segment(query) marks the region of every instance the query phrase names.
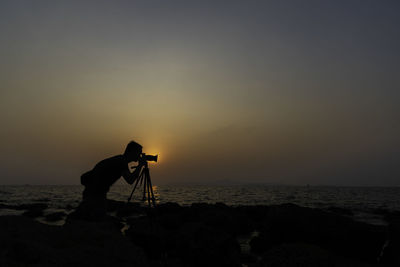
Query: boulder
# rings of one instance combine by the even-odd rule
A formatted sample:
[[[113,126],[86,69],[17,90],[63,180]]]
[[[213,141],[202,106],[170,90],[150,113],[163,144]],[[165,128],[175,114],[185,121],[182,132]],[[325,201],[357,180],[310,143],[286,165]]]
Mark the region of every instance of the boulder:
[[[66,213],[61,211],[62,212],[56,212],[48,214],[45,216],[45,220],[49,222],[53,222],[63,220],[67,215]]]
[[[29,218],[21,216],[0,216],[0,223],[0,261],[3,266],[25,266],[29,265],[44,266],[150,266],[142,250],[135,246],[120,233],[119,230],[108,223],[93,223],[81,221],[70,222],[64,226],[52,226],[39,223]]]
[[[393,266],[400,266],[400,253],[399,255],[400,250],[400,214],[396,212],[391,214],[390,217],[388,229],[388,236],[387,241],[383,247],[382,252],[380,258],[380,262],[384,263],[385,264],[393,264]]]
[[[264,253],[260,262],[260,266],[277,267],[283,267],[281,266],[289,267],[293,266],[294,267],[302,266],[313,267],[319,267],[323,266],[325,267],[336,266],[335,264],[336,258],[328,251],[317,246],[308,244],[300,243],[289,243],[280,245],[273,248]]]
[[[271,206],[265,219],[265,223],[258,238],[251,242],[253,252],[260,253],[269,249],[274,246],[284,243],[297,243],[299,242],[313,244],[327,250],[333,251],[347,257],[354,257],[372,263],[376,262],[380,254],[382,247],[386,240],[385,227],[372,225],[354,221],[347,217],[331,213],[325,212],[321,210],[301,207],[293,204],[286,204],[282,205]]]
[[[228,233],[201,223],[188,223],[183,226],[177,234],[174,242],[176,256],[180,257],[190,266],[241,266],[240,257],[240,248],[238,242],[232,235]]]
[[[233,209],[226,206],[217,206],[206,204],[195,204],[191,207],[182,207],[176,204],[169,203],[159,206],[155,209],[148,210],[147,216],[129,219],[130,228],[125,233],[132,241],[136,245],[143,248],[149,258],[161,260],[165,262],[178,262],[184,266],[240,266],[240,248],[233,234],[226,230],[230,227],[229,223],[226,219],[234,213]]]

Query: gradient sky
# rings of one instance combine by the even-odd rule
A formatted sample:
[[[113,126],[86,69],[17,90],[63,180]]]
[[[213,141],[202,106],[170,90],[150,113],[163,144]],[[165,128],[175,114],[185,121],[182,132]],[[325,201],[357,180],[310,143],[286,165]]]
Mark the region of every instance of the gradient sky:
[[[400,51],[400,1],[92,1],[4,1],[0,3],[0,158],[0,184],[78,184],[80,175],[94,166],[99,160],[121,153],[131,139],[143,144],[145,153],[160,153],[160,162],[151,166],[153,184],[185,182],[194,183],[261,183],[329,185],[400,186]]]

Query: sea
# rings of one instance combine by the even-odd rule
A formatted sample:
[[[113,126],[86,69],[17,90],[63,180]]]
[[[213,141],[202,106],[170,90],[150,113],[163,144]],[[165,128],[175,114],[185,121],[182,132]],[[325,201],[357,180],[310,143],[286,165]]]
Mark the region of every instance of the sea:
[[[383,216],[385,212],[400,211],[400,187],[350,187],[328,186],[285,186],[256,184],[256,185],[180,185],[167,185],[153,186],[156,203],[174,202],[187,207],[193,203],[223,203],[234,206],[253,205],[271,205],[291,203],[305,207],[325,209],[338,208],[351,211],[353,219],[379,225],[386,223]],[[32,185],[10,186],[2,185],[0,189],[0,206],[16,205],[38,203],[46,203],[48,207],[45,212],[50,213],[59,211],[70,212],[80,204],[83,189],[82,185]],[[108,194],[109,199],[126,202],[132,190],[132,186],[122,185],[113,185]],[[0,215],[19,215],[25,211],[15,209],[1,208]],[[137,189],[131,201],[145,204],[141,199],[141,192]]]

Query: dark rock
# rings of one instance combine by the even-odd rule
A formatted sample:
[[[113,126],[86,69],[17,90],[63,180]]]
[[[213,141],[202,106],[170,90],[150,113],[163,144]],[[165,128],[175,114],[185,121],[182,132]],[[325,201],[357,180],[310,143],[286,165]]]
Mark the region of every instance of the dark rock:
[[[264,222],[265,219],[268,214],[269,210],[269,207],[267,206],[263,206],[257,205],[259,206],[240,206],[236,208],[236,209],[254,222]]]
[[[170,202],[166,202],[168,203],[158,205],[156,208],[159,215],[172,214],[176,215],[182,212],[183,212],[183,207],[176,203]]]
[[[181,258],[190,266],[241,266],[240,261],[240,248],[236,240],[229,234],[200,223],[188,223],[183,226],[178,233],[171,247],[175,246],[175,250],[170,252]]]
[[[43,210],[48,208],[48,205],[43,203],[33,203],[31,204],[23,204],[16,206],[15,205],[16,209],[21,210]]]
[[[240,261],[242,264],[242,266],[247,266],[251,267],[255,266],[259,267],[259,256],[258,258],[255,254],[247,253],[243,253],[241,254],[240,255]]]
[[[53,213],[48,214],[45,216],[45,220],[49,222],[59,221],[64,219],[67,215],[65,212],[55,212]]]
[[[130,238],[132,242],[143,249],[146,253],[149,258],[154,259],[161,259],[166,250],[165,245],[165,234],[163,230],[160,225],[156,223],[147,217],[142,217],[130,222],[130,227],[125,233],[126,236]]]
[[[26,265],[44,266],[150,266],[141,249],[140,249],[124,238],[117,228],[108,222],[98,223],[93,223],[81,221],[77,221],[71,222],[62,227],[58,226],[51,226],[39,223],[29,218],[21,216],[2,216],[0,219],[0,261],[3,266],[28,266]]]
[[[380,262],[387,264],[393,264],[393,266],[400,266],[400,253],[399,255],[400,249],[400,215],[398,218],[392,217],[388,228],[388,239],[384,247],[383,246],[382,254],[380,258]]]
[[[5,204],[1,204],[0,202],[0,209],[9,209],[9,205]]]
[[[43,216],[43,210],[27,210],[29,211],[24,211],[26,212],[22,213],[23,216],[32,217],[30,218],[35,218]]]
[[[33,218],[39,217],[43,216],[43,210],[47,208],[48,206],[47,204],[39,203],[34,203],[32,204],[24,204],[17,206],[16,207],[17,210],[26,210],[24,209],[28,210],[26,211],[21,215]]]
[[[398,223],[396,222],[400,220],[400,211],[386,211],[384,215],[385,217],[385,219],[389,224],[393,222]]]
[[[190,221],[200,221],[204,222],[207,226],[226,232],[234,236],[236,235],[249,233],[254,229],[254,225],[251,220],[252,219],[242,212],[244,210],[233,208],[221,203],[218,203],[214,205],[201,203],[196,203],[191,205],[190,212]]]
[[[159,206],[155,209],[148,210],[147,216],[138,218],[129,219],[130,229],[126,231],[126,235],[138,246],[143,248],[149,257],[155,259],[163,259],[163,261],[179,261],[185,266],[240,266],[240,248],[234,236],[222,227],[229,228],[227,220],[223,221],[223,217],[218,214],[219,210],[225,217],[230,213],[223,210],[227,209],[233,213],[233,209],[223,205],[195,204],[194,207],[182,207],[176,204],[170,203]]]
[[[185,224],[185,220],[182,215],[174,214],[175,213],[171,213],[169,214],[165,214],[159,217],[158,218],[159,224],[164,228],[167,230],[173,231],[178,230]]]
[[[68,211],[73,209],[75,208],[71,205],[69,204],[64,208]]]
[[[41,203],[34,203],[30,204],[12,205],[0,204],[0,208],[3,209],[25,210],[26,210],[22,215],[33,218],[39,217],[43,216],[43,210],[47,208],[48,206],[47,204]]]
[[[390,210],[383,208],[375,208],[377,209],[372,209],[371,212],[375,214],[382,215],[386,215],[391,213]]]
[[[292,267],[299,266],[316,267],[325,266],[323,267],[335,266],[335,257],[328,251],[316,246],[308,244],[303,244],[285,244],[275,247],[263,254],[260,264],[262,266],[275,267],[275,266],[279,267],[283,266],[287,267],[294,266]]]
[[[49,202],[52,200],[49,198],[39,198],[41,199],[37,199],[36,201],[41,202]]]
[[[353,216],[354,214],[351,210],[343,208],[331,206],[332,207],[328,207],[327,210],[336,214],[340,215],[349,216]]]
[[[262,231],[259,236],[253,238],[250,242],[251,252],[258,254],[261,254],[266,251],[270,249],[274,246],[281,243],[281,240],[279,240],[275,237],[273,236],[273,232],[267,231]]]
[[[5,251],[5,262],[11,263],[15,259],[15,264],[18,263],[24,266],[27,265],[39,265],[42,260],[42,256],[39,250],[44,250],[43,246],[36,244],[33,246],[28,242],[24,241],[16,240],[10,243]]]
[[[299,242],[313,244],[322,248],[333,251],[342,255],[361,259],[372,263],[376,262],[386,238],[385,228],[381,226],[376,226],[354,221],[349,218],[335,214],[324,212],[322,210],[300,207],[293,204],[285,204],[283,205],[271,206],[266,217],[265,224],[261,232],[260,236],[251,242],[252,247],[252,251],[259,253],[266,251],[273,246],[285,243],[290,243]]]
[[[49,207],[47,206],[49,205],[42,203],[34,203],[30,204],[13,205],[1,204],[0,203],[0,208],[2,209],[6,209],[23,210],[35,210],[35,211],[39,210],[43,210]]]
[[[143,208],[137,203],[130,203],[126,205],[118,208],[116,211],[116,215],[119,217],[126,217],[134,215],[140,215],[145,213]]]
[[[100,221],[88,222],[69,215],[63,227],[40,226],[29,218],[9,219],[0,218],[0,239],[10,243],[0,242],[0,262],[11,263],[6,265],[50,265],[65,261],[61,265],[122,265],[143,266],[147,265],[182,266],[239,266],[244,263],[250,266],[330,266],[336,263],[338,259],[350,259],[357,263],[364,262],[375,264],[378,257],[389,266],[399,264],[400,234],[398,221],[400,217],[395,211],[385,214],[390,223],[389,230],[382,226],[376,226],[354,221],[348,215],[347,210],[335,209],[328,211],[301,207],[291,204],[268,206],[248,206],[232,207],[221,203],[213,204],[197,203],[187,207],[172,203],[161,204],[154,208],[142,207],[136,203],[129,203],[118,201],[107,201],[108,211],[116,213],[118,217],[107,216]],[[260,234],[250,241],[251,253],[242,254],[236,236],[249,234],[256,230]],[[122,218],[129,226],[124,238],[120,232]],[[27,211],[43,211],[44,207],[34,204]],[[49,216],[55,220],[64,217],[66,213],[54,213]],[[387,237],[391,237],[382,257],[381,252]],[[72,259],[66,259],[67,252],[73,254]],[[30,228],[24,231],[23,227]],[[84,258],[81,263],[77,261]]]
[[[116,212],[117,217],[125,217],[130,216],[136,214],[141,214],[145,213],[144,208],[141,207],[139,203],[125,202],[107,199],[107,212]]]
[[[123,202],[110,199],[107,199],[106,204],[108,213],[109,212],[113,212],[124,207],[127,203]]]

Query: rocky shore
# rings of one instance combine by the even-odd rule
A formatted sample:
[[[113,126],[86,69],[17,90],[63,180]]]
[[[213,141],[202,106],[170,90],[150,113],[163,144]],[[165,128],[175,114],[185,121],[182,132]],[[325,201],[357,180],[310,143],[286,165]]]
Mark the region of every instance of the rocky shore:
[[[400,266],[400,212],[379,211],[387,218],[388,226],[374,225],[352,220],[350,211],[334,208],[324,210],[301,207],[293,204],[286,204],[270,206],[245,206],[231,207],[222,203],[212,204],[199,203],[186,207],[173,203],[166,203],[153,208],[142,207],[137,204],[114,201],[109,200],[108,205],[109,216],[103,222],[90,222],[74,219],[63,212],[44,215],[43,211],[47,205],[0,206],[1,208],[26,210],[22,216],[0,216],[0,266],[194,266]],[[40,216],[49,222],[67,220],[61,227],[38,222]]]

